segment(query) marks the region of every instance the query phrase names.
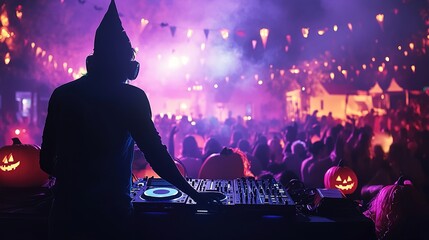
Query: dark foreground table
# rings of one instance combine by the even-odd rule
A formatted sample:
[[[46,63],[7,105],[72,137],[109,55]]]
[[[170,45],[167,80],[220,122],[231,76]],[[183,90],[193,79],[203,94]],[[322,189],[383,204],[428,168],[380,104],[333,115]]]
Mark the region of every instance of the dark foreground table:
[[[342,213],[335,216],[326,216],[306,215],[298,212],[292,216],[260,215],[249,214],[244,210],[233,214],[225,213],[216,213],[210,214],[181,211],[157,212],[147,212],[137,207],[133,230],[137,239],[263,239],[375,239],[374,227],[371,221],[359,214],[353,214],[353,216],[346,216]],[[47,239],[47,220],[51,197],[46,189],[33,189],[29,190],[0,191],[0,239]]]

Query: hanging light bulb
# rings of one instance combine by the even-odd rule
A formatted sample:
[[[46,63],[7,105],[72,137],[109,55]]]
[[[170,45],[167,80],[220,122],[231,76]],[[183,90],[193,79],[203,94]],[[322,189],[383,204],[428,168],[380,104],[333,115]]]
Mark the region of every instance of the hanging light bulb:
[[[260,30],[260,34],[264,48],[266,47],[267,39],[268,39],[269,31],[267,28],[263,28],[261,29]]]
[[[4,59],[5,64],[8,65],[9,64],[11,60],[10,54],[11,53],[7,52]]]
[[[287,34],[289,35],[286,35],[286,39],[289,44],[291,44],[292,39],[291,35]]]
[[[140,22],[141,22],[141,31],[145,31],[144,30],[148,24],[149,22],[149,20],[142,18]]]
[[[318,35],[323,36],[325,34],[326,30],[324,29],[320,29],[322,30],[318,30]]]
[[[193,34],[193,30],[192,29],[188,29],[187,33],[187,37],[190,38],[191,38]]]
[[[257,44],[257,40],[252,40],[252,45],[253,49],[255,49]]]
[[[301,31],[304,38],[308,38],[309,32],[309,28],[302,28]]]
[[[377,14],[376,17],[376,19],[381,29],[384,30],[383,26],[384,18],[384,14]]]
[[[226,29],[222,29],[220,32],[222,37],[224,40],[228,39],[229,35],[229,31]]]

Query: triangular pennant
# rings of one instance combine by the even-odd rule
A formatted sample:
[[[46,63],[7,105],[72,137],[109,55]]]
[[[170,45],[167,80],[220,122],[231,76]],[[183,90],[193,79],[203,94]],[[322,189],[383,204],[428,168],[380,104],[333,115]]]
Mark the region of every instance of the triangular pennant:
[[[173,38],[175,35],[176,30],[176,26],[170,26],[170,31]]]
[[[208,37],[210,30],[208,29],[204,29],[204,32],[206,40],[208,39]]]

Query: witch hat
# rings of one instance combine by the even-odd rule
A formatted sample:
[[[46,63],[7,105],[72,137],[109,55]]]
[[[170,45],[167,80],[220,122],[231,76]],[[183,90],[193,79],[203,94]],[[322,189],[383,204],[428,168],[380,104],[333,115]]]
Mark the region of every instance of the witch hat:
[[[108,10],[104,16],[99,26],[96,31],[95,39],[94,44],[94,55],[104,57],[118,57],[122,55],[129,56],[133,53],[132,47],[129,39],[122,25],[117,9],[116,5],[114,0],[111,0]]]

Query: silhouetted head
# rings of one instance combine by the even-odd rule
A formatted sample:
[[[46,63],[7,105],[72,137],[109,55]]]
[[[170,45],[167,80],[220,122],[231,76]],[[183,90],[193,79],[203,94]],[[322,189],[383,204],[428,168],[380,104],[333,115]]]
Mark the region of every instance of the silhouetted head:
[[[309,152],[314,156],[319,156],[323,151],[325,146],[323,142],[321,141],[316,141],[316,142],[311,145],[310,144]]]
[[[210,139],[207,139],[204,145],[203,151],[204,157],[203,155],[203,160],[204,160],[209,156],[214,153],[219,153],[222,149],[222,147],[220,143],[216,138],[212,137],[208,138]]]
[[[190,135],[188,135],[183,139],[182,152],[182,156],[187,157],[196,157],[196,158],[200,157],[200,151],[196,140],[194,136]]]
[[[128,79],[132,80],[137,77],[139,65],[138,62],[134,61],[135,53],[132,47],[129,39],[122,25],[114,0],[112,0],[106,13],[96,31],[93,55],[88,56],[87,61],[87,70],[90,75],[94,74],[97,76],[109,76],[103,81],[117,81],[124,82]]]
[[[297,140],[293,142],[291,148],[292,154],[295,154],[301,156],[305,156],[307,152],[306,143],[300,140]]]
[[[237,144],[239,140],[243,139],[243,137],[244,137],[242,132],[238,130],[234,130],[236,131],[233,131],[231,138],[231,145],[233,145],[233,147],[237,147]]]
[[[238,148],[242,151],[246,153],[250,153],[251,151],[251,146],[249,141],[245,139],[240,139],[242,140],[239,140],[238,144]]]

